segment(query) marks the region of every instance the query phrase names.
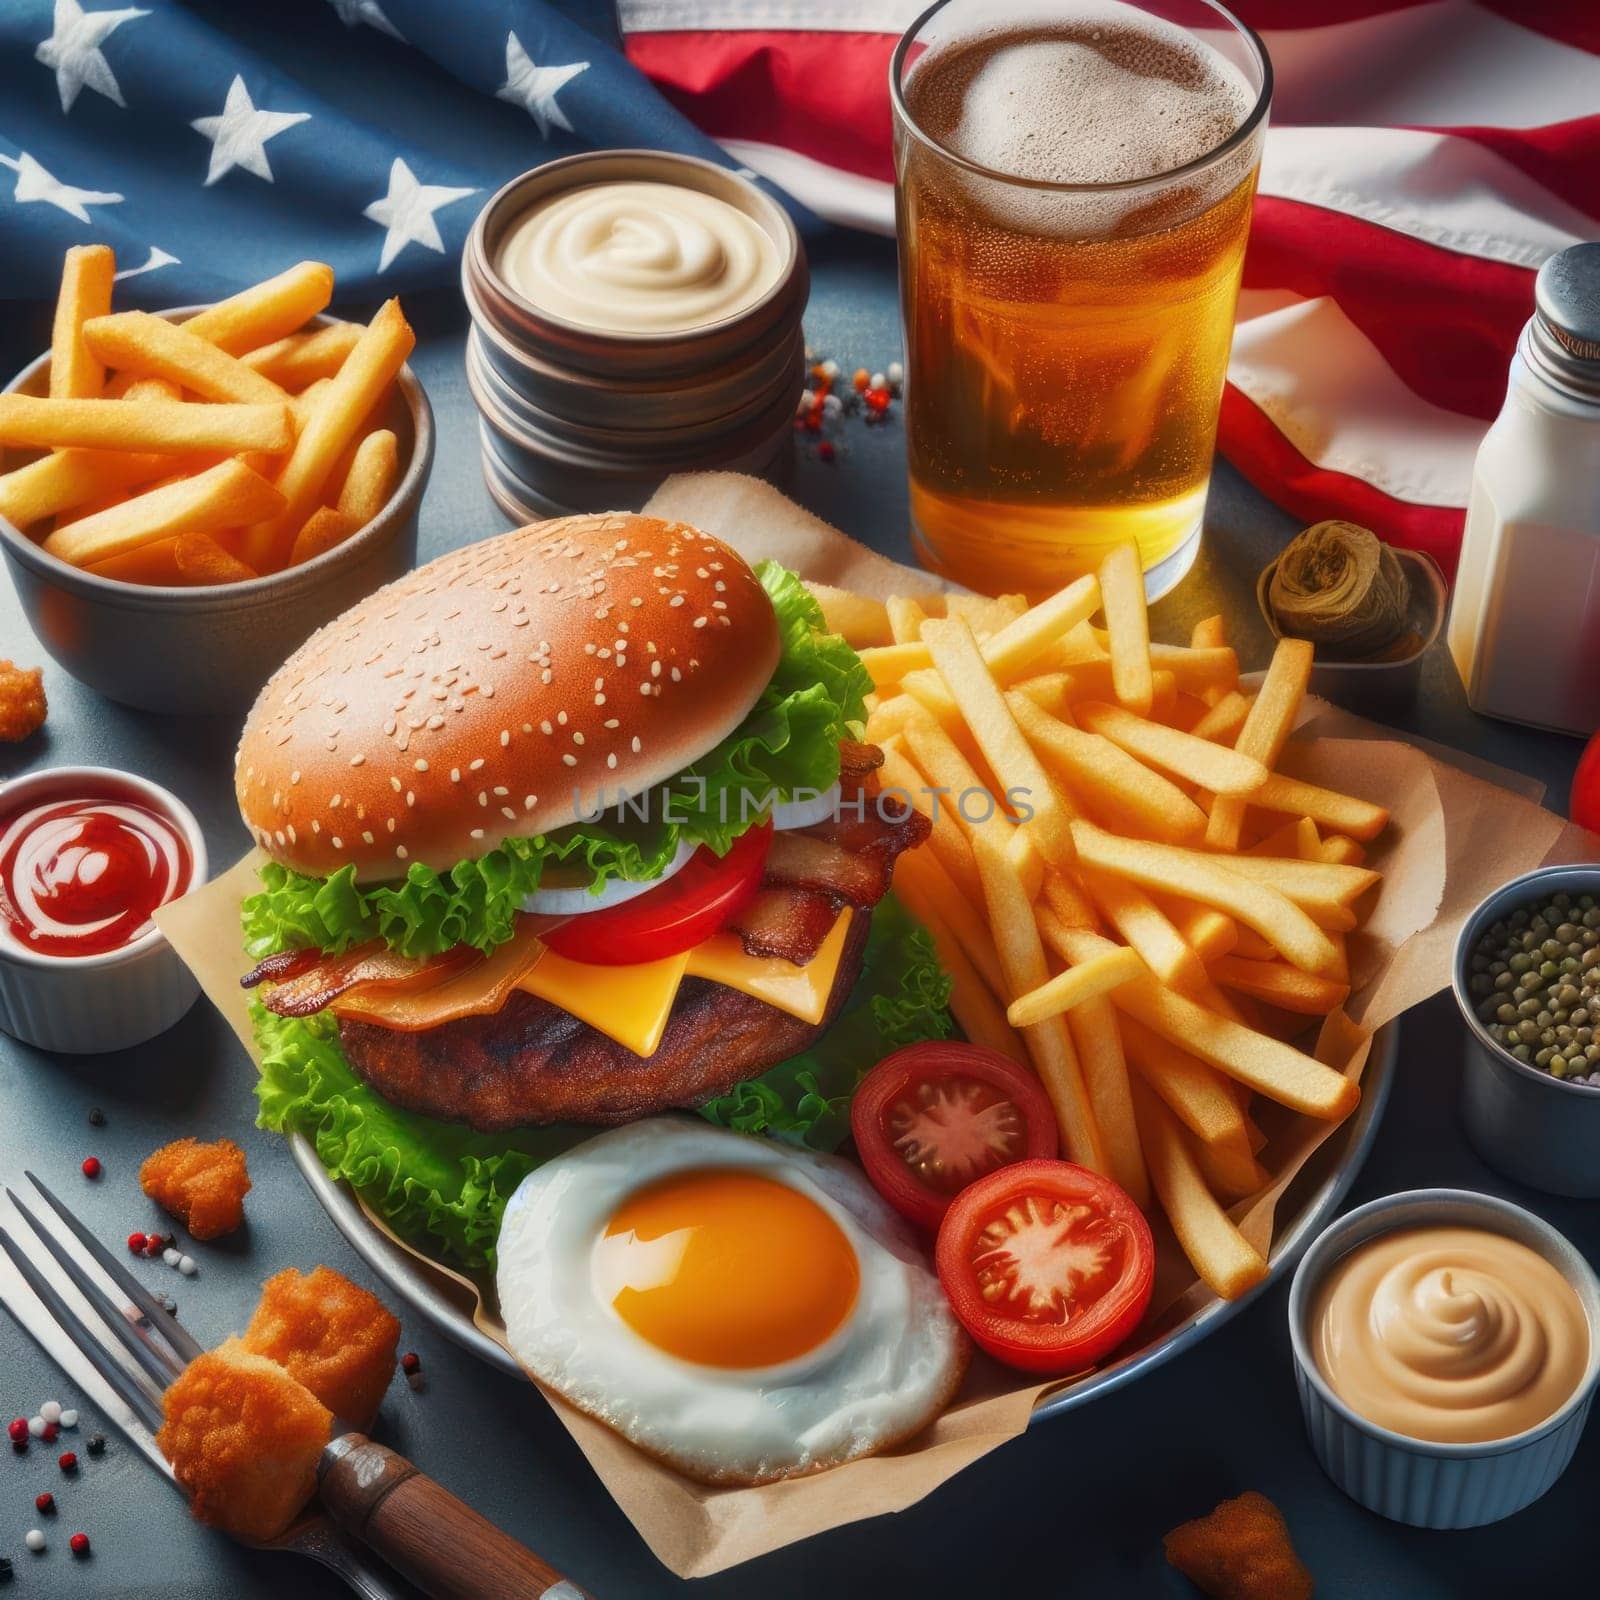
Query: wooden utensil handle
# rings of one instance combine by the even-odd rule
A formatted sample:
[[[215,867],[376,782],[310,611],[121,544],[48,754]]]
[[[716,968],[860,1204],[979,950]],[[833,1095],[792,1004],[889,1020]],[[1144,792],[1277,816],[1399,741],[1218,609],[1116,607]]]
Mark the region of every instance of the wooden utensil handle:
[[[354,1432],[333,1441],[324,1456],[320,1473],[320,1497],[333,1522],[359,1539],[434,1600],[587,1600],[583,1592],[515,1539],[493,1525],[397,1453]]]

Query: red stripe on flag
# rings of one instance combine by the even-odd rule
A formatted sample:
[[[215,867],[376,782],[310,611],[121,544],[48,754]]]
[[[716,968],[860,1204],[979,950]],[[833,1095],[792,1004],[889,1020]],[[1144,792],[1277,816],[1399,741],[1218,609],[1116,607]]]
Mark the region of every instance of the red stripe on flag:
[[[1399,500],[1352,476],[1323,468],[1305,458],[1242,392],[1229,383],[1224,390],[1219,429],[1219,448],[1228,461],[1274,502],[1309,523],[1340,516],[1371,529],[1390,544],[1431,554],[1449,578],[1455,573],[1464,519],[1463,509],[1424,505]]]
[[[1458,127],[1436,130],[1476,142],[1489,149],[1570,205],[1600,219],[1600,115],[1518,130],[1490,127]]]
[[[630,34],[624,42],[627,56],[679,110],[712,138],[752,140],[781,146],[838,169],[870,178],[893,181],[891,122],[887,84],[888,63],[896,40],[890,35],[868,33],[744,30]]]
[[[1244,278],[1247,288],[1287,289],[1308,298],[1331,296],[1412,390],[1435,405],[1487,419],[1495,417],[1504,398],[1506,374],[1521,329],[1532,311],[1533,271],[1454,252],[1347,215],[1276,197],[1257,196]]]

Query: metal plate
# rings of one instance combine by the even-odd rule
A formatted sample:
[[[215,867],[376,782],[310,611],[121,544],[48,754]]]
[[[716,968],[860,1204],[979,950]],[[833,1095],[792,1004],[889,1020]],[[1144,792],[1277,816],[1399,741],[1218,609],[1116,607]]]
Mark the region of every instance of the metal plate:
[[[1182,1353],[1213,1333],[1288,1272],[1337,1211],[1368,1154],[1390,1092],[1398,1048],[1398,1023],[1390,1023],[1378,1031],[1362,1079],[1362,1098],[1354,1114],[1323,1145],[1301,1171],[1280,1202],[1268,1276],[1236,1301],[1211,1299],[1155,1342],[1049,1396],[1035,1408],[1034,1420],[1056,1416],[1120,1388]],[[329,1177],[307,1139],[295,1134],[289,1138],[294,1158],[311,1189],[342,1234],[367,1263],[404,1301],[446,1336],[505,1373],[520,1374],[514,1358],[472,1322],[472,1302],[459,1285],[398,1246],[371,1225],[348,1186]]]

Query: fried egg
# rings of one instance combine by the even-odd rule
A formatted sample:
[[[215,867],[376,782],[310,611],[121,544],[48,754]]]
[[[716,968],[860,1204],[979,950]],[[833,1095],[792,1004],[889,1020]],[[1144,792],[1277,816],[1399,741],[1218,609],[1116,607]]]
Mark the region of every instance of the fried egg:
[[[701,1482],[755,1484],[807,1473],[878,1451],[919,1431],[954,1396],[971,1351],[915,1235],[854,1167],[841,1160],[681,1118],[654,1118],[607,1132],[545,1164],[525,1179],[507,1206],[498,1246],[498,1293],[511,1349],[529,1374],[648,1452]]]

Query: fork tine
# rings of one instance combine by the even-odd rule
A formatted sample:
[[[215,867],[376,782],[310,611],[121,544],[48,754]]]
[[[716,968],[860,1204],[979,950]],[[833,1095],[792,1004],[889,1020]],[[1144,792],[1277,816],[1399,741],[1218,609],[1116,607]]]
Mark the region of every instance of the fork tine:
[[[42,1198],[115,1285],[143,1315],[149,1325],[173,1350],[180,1367],[202,1354],[202,1347],[173,1315],[166,1312],[155,1299],[34,1173],[25,1170],[25,1175]]]
[[[4,1228],[0,1226],[0,1244],[28,1286],[54,1318],[62,1330],[124,1403],[152,1430],[159,1429],[163,1420],[161,1407],[142,1382],[112,1356],[100,1340],[84,1324]],[[54,1361],[54,1353],[1,1296],[0,1303]]]
[[[147,1319],[141,1315],[136,1322],[130,1319],[130,1308],[119,1307],[102,1291],[68,1249],[44,1225],[8,1186],[4,1192],[16,1210],[61,1268],[69,1281],[109,1330],[129,1352],[158,1387],[163,1390],[178,1374],[181,1368],[166,1349],[156,1347],[144,1334],[149,1328]]]

